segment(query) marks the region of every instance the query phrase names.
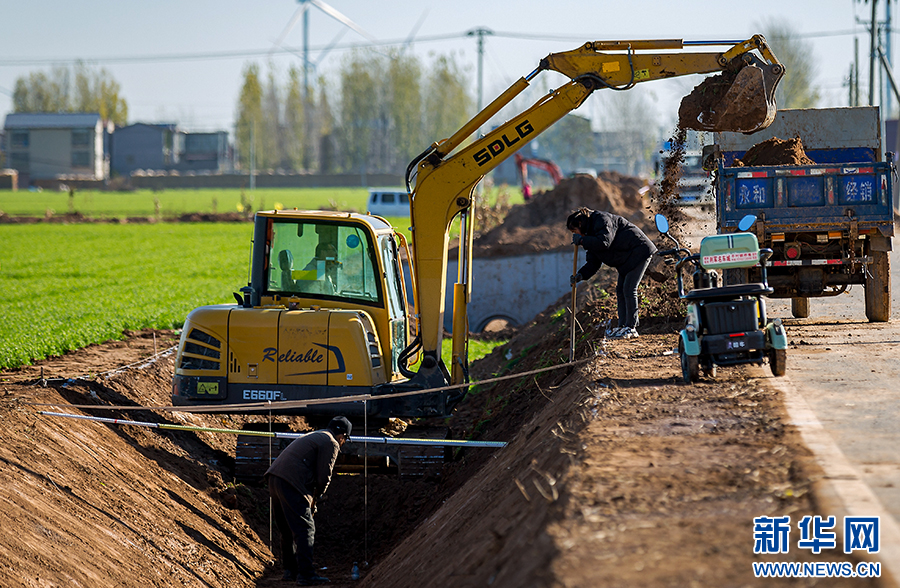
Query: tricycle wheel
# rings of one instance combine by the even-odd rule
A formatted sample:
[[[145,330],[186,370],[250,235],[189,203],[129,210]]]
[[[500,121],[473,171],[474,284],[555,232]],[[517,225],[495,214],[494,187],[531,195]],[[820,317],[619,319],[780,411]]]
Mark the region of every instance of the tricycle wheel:
[[[872,251],[873,263],[868,271],[865,283],[865,308],[867,319],[871,322],[886,322],[890,320],[891,291],[890,280],[890,262],[889,253],[885,251]]]
[[[786,349],[772,349],[769,354],[770,367],[773,375],[777,377],[784,376],[786,372]]]
[[[808,318],[810,314],[810,302],[808,297],[795,297],[791,299],[791,306],[792,316],[795,318]]]
[[[699,358],[695,356],[688,355],[685,350],[682,342],[679,342],[679,348],[683,379],[686,384],[689,384],[698,380],[700,375]]]

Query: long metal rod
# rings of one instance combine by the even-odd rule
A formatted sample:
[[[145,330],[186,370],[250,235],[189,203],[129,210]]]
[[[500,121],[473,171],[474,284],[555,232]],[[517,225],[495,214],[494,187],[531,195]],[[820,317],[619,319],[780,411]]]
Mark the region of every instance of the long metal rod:
[[[891,65],[888,60],[880,44],[877,50],[881,63],[887,76],[890,86],[899,102],[900,100],[900,89],[898,85],[891,69]]]
[[[212,428],[147,422],[101,417],[44,411],[38,411],[40,415],[92,421],[120,425],[128,425],[171,430],[235,434],[265,437],[294,439],[302,437],[309,433],[275,432]],[[505,447],[508,443],[497,441],[445,440],[359,436],[350,436],[348,441],[356,443],[369,443],[389,445],[411,445],[434,446],[469,447],[500,448]]]
[[[577,283],[572,283],[572,289],[571,312],[570,339],[569,360],[570,363],[574,361],[575,357],[575,346],[576,336],[575,332],[576,326],[576,306],[577,296],[576,291],[577,287]],[[573,277],[577,273],[578,267],[578,245],[574,245]]]

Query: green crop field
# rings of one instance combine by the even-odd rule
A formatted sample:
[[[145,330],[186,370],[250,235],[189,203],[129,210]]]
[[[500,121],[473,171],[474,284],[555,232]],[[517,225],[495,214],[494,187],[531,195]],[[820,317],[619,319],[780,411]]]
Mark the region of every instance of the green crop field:
[[[157,191],[141,190],[130,192],[95,191],[75,191],[72,196],[65,192],[0,191],[0,210],[11,216],[44,216],[49,212],[59,216],[73,211],[92,218],[146,217],[174,218],[189,213],[225,213],[243,211],[247,209],[258,210],[281,208],[353,210],[365,212],[368,194],[367,188],[274,188],[245,191],[238,189],[184,189]]]
[[[146,328],[179,329],[189,311],[200,305],[233,302],[233,292],[247,284],[252,223],[67,224],[0,224],[0,283],[5,293],[0,301],[0,369],[30,364],[34,361],[112,339],[122,339],[123,331]],[[489,352],[495,344],[471,347],[471,361]],[[449,340],[444,340],[443,357],[449,362]]]
[[[252,224],[187,223],[143,225],[95,224],[61,225],[40,223],[28,225],[0,225],[0,279],[5,288],[0,304],[0,367],[13,367],[95,343],[122,338],[123,329],[178,328],[190,310],[199,305],[233,301],[232,292],[246,284]]]
[[[39,192],[0,190],[0,212],[12,216],[39,217],[77,213],[87,217],[106,219],[133,217],[149,217],[169,219],[192,213],[221,213],[294,208],[310,210],[324,209],[366,212],[368,193],[367,188],[270,188],[247,191],[236,189],[179,189],[158,191],[142,190],[127,192],[105,191],[77,191],[73,193],[45,191]],[[501,188],[494,188],[485,192],[482,201],[492,204],[496,202]],[[524,202],[521,193],[506,189],[511,204]],[[406,228],[408,220],[398,219],[397,227]]]

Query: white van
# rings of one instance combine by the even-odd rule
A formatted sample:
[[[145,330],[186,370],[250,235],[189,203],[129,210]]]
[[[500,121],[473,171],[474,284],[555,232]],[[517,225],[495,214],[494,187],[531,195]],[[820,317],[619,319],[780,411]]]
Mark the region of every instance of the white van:
[[[396,188],[373,188],[369,190],[369,198],[367,208],[368,212],[372,214],[384,217],[398,217],[403,216],[407,217],[410,215],[409,198],[407,193],[404,189]]]

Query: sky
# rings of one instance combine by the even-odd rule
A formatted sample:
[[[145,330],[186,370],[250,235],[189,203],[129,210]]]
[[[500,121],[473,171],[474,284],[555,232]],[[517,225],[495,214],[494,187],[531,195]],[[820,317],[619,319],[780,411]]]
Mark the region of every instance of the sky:
[[[332,80],[348,52],[370,44],[375,50],[404,47],[427,62],[437,54],[453,54],[467,69],[473,98],[477,93],[477,39],[466,32],[486,28],[494,34],[484,36],[483,97],[487,103],[517,79],[530,73],[548,53],[575,49],[587,41],[640,39],[741,40],[760,32],[768,21],[788,23],[813,49],[822,107],[848,105],[847,77],[854,58],[854,40],[858,38],[863,100],[868,96],[868,36],[866,24],[871,15],[871,4],[850,0],[767,0],[714,2],[695,0],[577,0],[460,0],[437,2],[417,0],[319,0],[349,19],[355,28],[345,26],[314,5],[309,6],[309,47],[316,74]],[[232,130],[243,70],[252,61],[283,76],[291,64],[302,65],[303,28],[301,18],[291,30],[287,27],[302,5],[296,0],[158,0],[151,2],[128,0],[0,0],[3,30],[0,36],[0,118],[12,110],[12,93],[17,77],[81,60],[96,68],[105,68],[119,84],[129,107],[129,122],[176,122],[188,131]],[[676,117],[678,100],[703,78],[690,76],[677,80],[663,80],[640,84],[630,91],[641,92],[662,124]],[[577,112],[597,120],[604,118],[604,100],[594,101],[596,94]],[[550,71],[549,88],[561,85],[563,77]],[[885,0],[878,3],[879,20],[885,19]]]

